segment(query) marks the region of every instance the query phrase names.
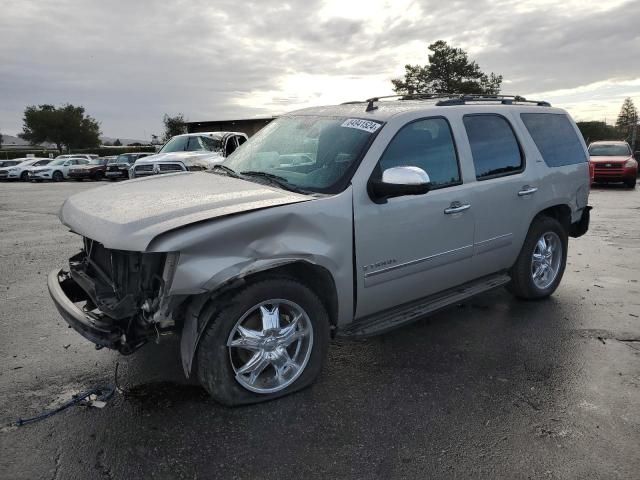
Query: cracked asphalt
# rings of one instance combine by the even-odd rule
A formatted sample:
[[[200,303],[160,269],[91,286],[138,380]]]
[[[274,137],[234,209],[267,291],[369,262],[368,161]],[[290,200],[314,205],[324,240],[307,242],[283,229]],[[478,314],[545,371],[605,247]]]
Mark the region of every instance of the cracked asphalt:
[[[30,184],[1,183],[0,198],[0,479],[154,478],[159,479],[256,478],[449,478],[638,479],[640,466],[640,192],[614,187],[593,189],[590,202],[594,207],[591,230],[583,238],[570,240],[569,263],[561,287],[551,299],[538,302],[517,301],[501,288],[386,335],[360,341],[334,341],[330,349],[328,365],[317,384],[303,392],[266,404],[230,409],[219,406],[196,384],[182,378],[176,340],[169,337],[126,358],[106,350],[98,350],[63,324],[46,292],[46,273],[62,266],[80,247],[80,239],[60,225],[56,215],[61,202],[72,193],[97,186],[91,183]],[[112,384],[116,361],[120,366],[119,381],[128,394],[117,394],[103,409],[74,407],[41,422],[19,428],[9,425],[19,417],[33,416],[99,384]]]

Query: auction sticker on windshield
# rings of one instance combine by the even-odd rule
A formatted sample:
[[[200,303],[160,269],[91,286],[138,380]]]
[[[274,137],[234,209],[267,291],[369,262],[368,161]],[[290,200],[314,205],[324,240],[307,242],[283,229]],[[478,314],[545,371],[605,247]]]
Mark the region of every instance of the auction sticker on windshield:
[[[381,126],[381,124],[373,121],[353,118],[351,118],[344,121],[341,125],[342,127],[359,129],[371,133],[373,133],[378,130]]]

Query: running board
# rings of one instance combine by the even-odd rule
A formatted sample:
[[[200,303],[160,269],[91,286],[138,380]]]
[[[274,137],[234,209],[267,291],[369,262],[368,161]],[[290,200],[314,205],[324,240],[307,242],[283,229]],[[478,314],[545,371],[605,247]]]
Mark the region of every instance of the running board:
[[[380,334],[410,323],[430,314],[484,292],[506,285],[511,279],[505,272],[484,277],[438,294],[415,301],[356,320],[345,328],[338,330],[337,336],[350,337],[365,337]]]

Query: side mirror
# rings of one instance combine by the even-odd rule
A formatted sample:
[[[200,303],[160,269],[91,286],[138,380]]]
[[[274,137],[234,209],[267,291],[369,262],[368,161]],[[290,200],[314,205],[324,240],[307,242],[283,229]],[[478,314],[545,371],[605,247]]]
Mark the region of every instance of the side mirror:
[[[72,164],[70,163],[72,162],[68,161],[64,163],[63,166],[69,166]]]
[[[408,195],[419,195],[426,194],[431,188],[431,184],[430,179],[427,173],[419,167],[409,166],[401,166],[388,169],[383,172],[381,180],[371,180],[369,184],[370,194],[374,200],[383,202],[389,198]]]

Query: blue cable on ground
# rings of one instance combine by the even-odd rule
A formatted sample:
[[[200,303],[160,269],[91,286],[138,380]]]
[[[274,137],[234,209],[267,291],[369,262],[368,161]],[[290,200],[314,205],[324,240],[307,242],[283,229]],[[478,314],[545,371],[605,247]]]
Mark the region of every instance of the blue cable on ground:
[[[45,412],[37,416],[25,419],[20,418],[15,422],[14,426],[23,426],[29,424],[34,423],[52,416],[72,406],[79,404],[91,395],[95,394],[98,396],[98,400],[105,402],[111,398],[116,390],[116,386],[103,387],[105,386],[99,386],[82,393],[73,396],[72,399],[55,409],[50,411]]]

